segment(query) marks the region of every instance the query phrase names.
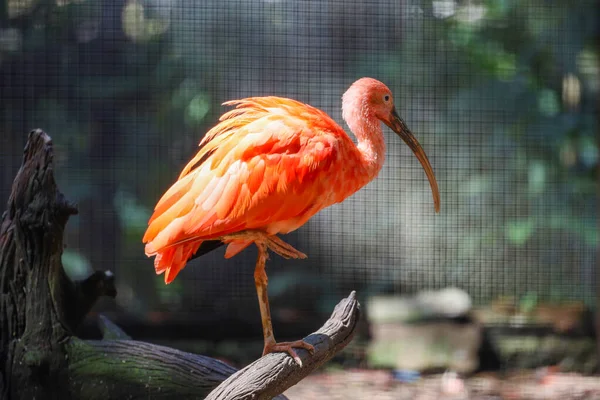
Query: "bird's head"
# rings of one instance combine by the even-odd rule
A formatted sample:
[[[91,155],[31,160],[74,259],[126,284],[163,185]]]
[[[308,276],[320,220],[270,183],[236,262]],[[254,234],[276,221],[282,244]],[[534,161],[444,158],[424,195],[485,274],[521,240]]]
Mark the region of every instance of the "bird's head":
[[[429,181],[431,188],[436,212],[440,211],[440,195],[436,179],[431,165],[423,148],[402,119],[398,114],[394,105],[394,98],[392,92],[386,85],[379,81],[371,78],[361,78],[352,84],[350,88],[343,94],[343,114],[344,118],[350,125],[352,121],[356,121],[360,119],[367,121],[374,120],[378,120],[384,123],[389,127],[408,145],[420,162],[424,169]]]

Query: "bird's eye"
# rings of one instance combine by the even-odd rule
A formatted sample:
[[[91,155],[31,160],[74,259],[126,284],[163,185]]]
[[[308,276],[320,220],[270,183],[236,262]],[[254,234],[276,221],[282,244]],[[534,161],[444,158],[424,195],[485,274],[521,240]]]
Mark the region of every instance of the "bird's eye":
[[[389,95],[385,95],[384,97],[384,101],[387,102],[390,100],[390,96]]]

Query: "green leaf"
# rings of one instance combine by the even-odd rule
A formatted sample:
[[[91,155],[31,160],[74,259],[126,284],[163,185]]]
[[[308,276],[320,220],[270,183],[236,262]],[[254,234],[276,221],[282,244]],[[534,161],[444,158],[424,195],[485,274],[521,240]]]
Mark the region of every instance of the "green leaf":
[[[545,188],[546,181],[546,177],[547,173],[545,164],[541,161],[534,161],[529,164],[528,175],[528,189],[531,194],[539,194],[543,192]]]
[[[140,204],[134,196],[123,189],[119,189],[115,195],[114,203],[120,219],[121,224],[125,230],[132,229],[139,232],[143,232],[146,228],[151,212],[148,208]]]
[[[210,100],[209,96],[203,93],[200,93],[193,97],[188,106],[186,110],[186,122],[192,125],[196,125],[200,123],[205,117],[208,113],[210,109]]]
[[[461,184],[461,191],[462,193],[470,196],[483,194],[491,191],[493,187],[493,183],[490,177],[486,175],[480,174],[474,174]]]
[[[533,311],[536,307],[538,303],[538,296],[536,292],[527,292],[522,298],[519,303],[519,310],[524,313],[529,313]]]
[[[63,251],[62,257],[62,261],[63,267],[68,277],[72,280],[80,280],[88,277],[93,271],[89,260],[80,253],[76,251],[67,249]]]
[[[528,218],[527,219],[523,219],[508,221],[505,226],[505,235],[508,240],[513,244],[520,246],[524,244],[531,236],[535,229],[535,223],[532,219]]]
[[[559,98],[556,92],[550,89],[542,89],[538,95],[538,108],[541,114],[548,117],[552,117],[558,114],[560,110]]]
[[[582,137],[579,142],[579,149],[580,157],[585,166],[589,168],[594,166],[598,163],[599,153],[597,145],[596,138],[588,137]]]

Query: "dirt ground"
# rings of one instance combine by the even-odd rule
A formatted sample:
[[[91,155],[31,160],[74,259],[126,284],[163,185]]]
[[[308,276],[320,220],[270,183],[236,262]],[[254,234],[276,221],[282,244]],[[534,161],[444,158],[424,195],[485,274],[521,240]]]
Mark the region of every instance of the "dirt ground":
[[[600,378],[562,373],[553,373],[543,369],[510,374],[500,379],[497,374],[481,374],[463,380],[454,374],[445,374],[425,376],[411,383],[398,382],[389,371],[354,370],[318,373],[310,376],[284,393],[291,400],[310,400],[315,399],[342,400],[362,399],[371,400],[504,400],[552,400],[556,399],[565,400],[577,399],[586,400],[600,400]]]

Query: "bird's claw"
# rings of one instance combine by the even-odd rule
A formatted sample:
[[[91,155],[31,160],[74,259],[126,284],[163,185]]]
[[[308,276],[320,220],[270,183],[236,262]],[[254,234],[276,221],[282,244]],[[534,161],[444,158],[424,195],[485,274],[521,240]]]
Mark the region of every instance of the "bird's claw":
[[[301,360],[294,349],[295,348],[302,348],[308,351],[312,356],[314,353],[314,346],[302,340],[291,342],[285,342],[266,344],[263,351],[263,356],[269,353],[276,352],[287,352],[295,361],[301,368],[303,364]]]

